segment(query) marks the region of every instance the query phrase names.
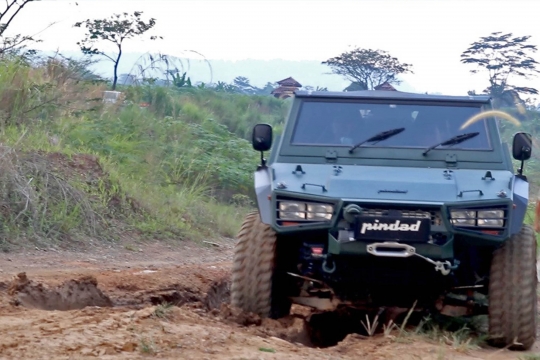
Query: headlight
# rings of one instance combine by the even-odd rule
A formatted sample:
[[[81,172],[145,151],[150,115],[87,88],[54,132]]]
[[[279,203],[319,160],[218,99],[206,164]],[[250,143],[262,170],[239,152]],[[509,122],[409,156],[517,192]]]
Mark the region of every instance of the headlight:
[[[458,210],[456,211],[451,211],[452,224],[458,226],[475,226],[476,224],[476,212],[474,211],[470,211]]]
[[[484,211],[478,211],[478,226],[489,227],[503,227],[504,223],[504,210],[486,210]]]
[[[503,228],[505,225],[505,212],[501,209],[471,210],[462,209],[458,210],[451,210],[450,214],[451,216],[451,222],[454,226],[461,227],[474,227],[497,228]]]
[[[307,208],[308,212],[307,214],[307,218],[311,220],[330,220],[332,216],[333,211],[333,207],[332,205],[324,204],[307,204]]]
[[[286,201],[279,201],[279,218],[282,220],[299,220],[322,221],[331,220],[334,209],[333,205],[327,204],[309,203]]]
[[[306,219],[306,212],[305,214],[306,207],[306,203],[290,202],[280,202],[279,207],[279,211],[280,209],[279,215],[280,219],[295,220]]]

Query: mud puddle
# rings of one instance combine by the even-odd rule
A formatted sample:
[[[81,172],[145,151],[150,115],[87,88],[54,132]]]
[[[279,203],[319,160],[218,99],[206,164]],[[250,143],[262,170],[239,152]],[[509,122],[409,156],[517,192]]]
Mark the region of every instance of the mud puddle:
[[[89,306],[108,307],[114,306],[111,299],[103,293],[97,286],[97,280],[91,276],[87,276],[76,279],[69,280],[56,287],[51,288],[44,284],[30,280],[25,273],[19,273],[9,285],[7,292],[12,298],[11,302],[13,305],[36,309],[52,311],[53,310],[59,310],[63,311],[81,309]]]
[[[229,302],[230,292],[229,280],[225,278],[212,282],[207,293],[203,293],[189,288],[184,287],[180,284],[173,284],[165,287],[140,291],[131,291],[111,292],[107,295],[99,289],[97,279],[92,276],[85,276],[75,279],[70,279],[55,287],[29,279],[26,273],[22,272],[16,275],[10,283],[1,282],[0,291],[6,290],[11,299],[11,305],[50,311],[57,310],[64,311],[82,309],[89,306],[106,307],[133,307],[137,308],[146,306],[167,304],[171,306],[181,306],[187,304],[199,303],[201,307],[209,311],[219,309],[221,305]]]

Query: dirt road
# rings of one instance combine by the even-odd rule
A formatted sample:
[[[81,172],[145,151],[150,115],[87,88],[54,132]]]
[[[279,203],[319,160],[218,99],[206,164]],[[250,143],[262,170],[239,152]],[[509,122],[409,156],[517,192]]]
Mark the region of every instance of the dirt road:
[[[424,336],[407,334],[400,336],[396,330],[387,336],[381,333],[369,338],[354,334],[349,335],[338,345],[321,349],[313,346],[307,337],[304,321],[308,309],[294,308],[291,317],[277,321],[240,314],[226,304],[228,293],[227,283],[219,280],[228,279],[233,241],[223,240],[216,246],[200,246],[190,243],[179,245],[154,244],[107,247],[79,252],[34,250],[17,253],[0,254],[0,359],[140,359],[149,357],[168,359],[421,359],[516,359],[526,354],[490,348],[476,348],[450,335],[432,341]],[[540,346],[536,345],[530,354],[540,354]]]

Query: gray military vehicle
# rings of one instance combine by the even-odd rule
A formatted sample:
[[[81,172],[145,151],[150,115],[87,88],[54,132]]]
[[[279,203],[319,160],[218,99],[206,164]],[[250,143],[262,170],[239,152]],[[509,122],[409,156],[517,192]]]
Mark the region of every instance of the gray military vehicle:
[[[511,150],[501,139],[494,116],[468,121],[476,115],[491,110],[490,98],[486,96],[440,96],[387,91],[360,91],[356,92],[296,92],[281,136],[273,143],[271,126],[262,123],[253,128],[253,148],[261,153],[261,163],[255,173],[255,188],[259,211],[247,215],[239,233],[234,258],[231,289],[232,305],[264,317],[278,318],[288,315],[292,304],[299,304],[323,311],[331,311],[343,307],[367,308],[412,306],[460,315],[489,314],[489,336],[493,344],[519,350],[530,348],[536,339],[537,304],[536,245],[534,230],[523,223],[528,203],[529,186],[522,164],[531,157],[532,137],[524,132],[515,133]],[[520,167],[515,172],[511,157],[519,161]],[[263,151],[271,150],[268,160],[263,157]]]

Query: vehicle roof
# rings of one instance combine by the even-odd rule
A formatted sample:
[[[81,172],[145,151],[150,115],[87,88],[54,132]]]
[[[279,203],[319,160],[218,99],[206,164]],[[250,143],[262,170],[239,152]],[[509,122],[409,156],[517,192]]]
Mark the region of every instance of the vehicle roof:
[[[371,99],[394,100],[408,100],[431,101],[454,102],[460,102],[488,104],[490,101],[491,97],[487,95],[461,96],[438,95],[415,93],[411,93],[398,91],[376,90],[365,90],[361,91],[340,92],[326,91],[295,91],[295,97],[302,98],[316,98],[339,99]]]

